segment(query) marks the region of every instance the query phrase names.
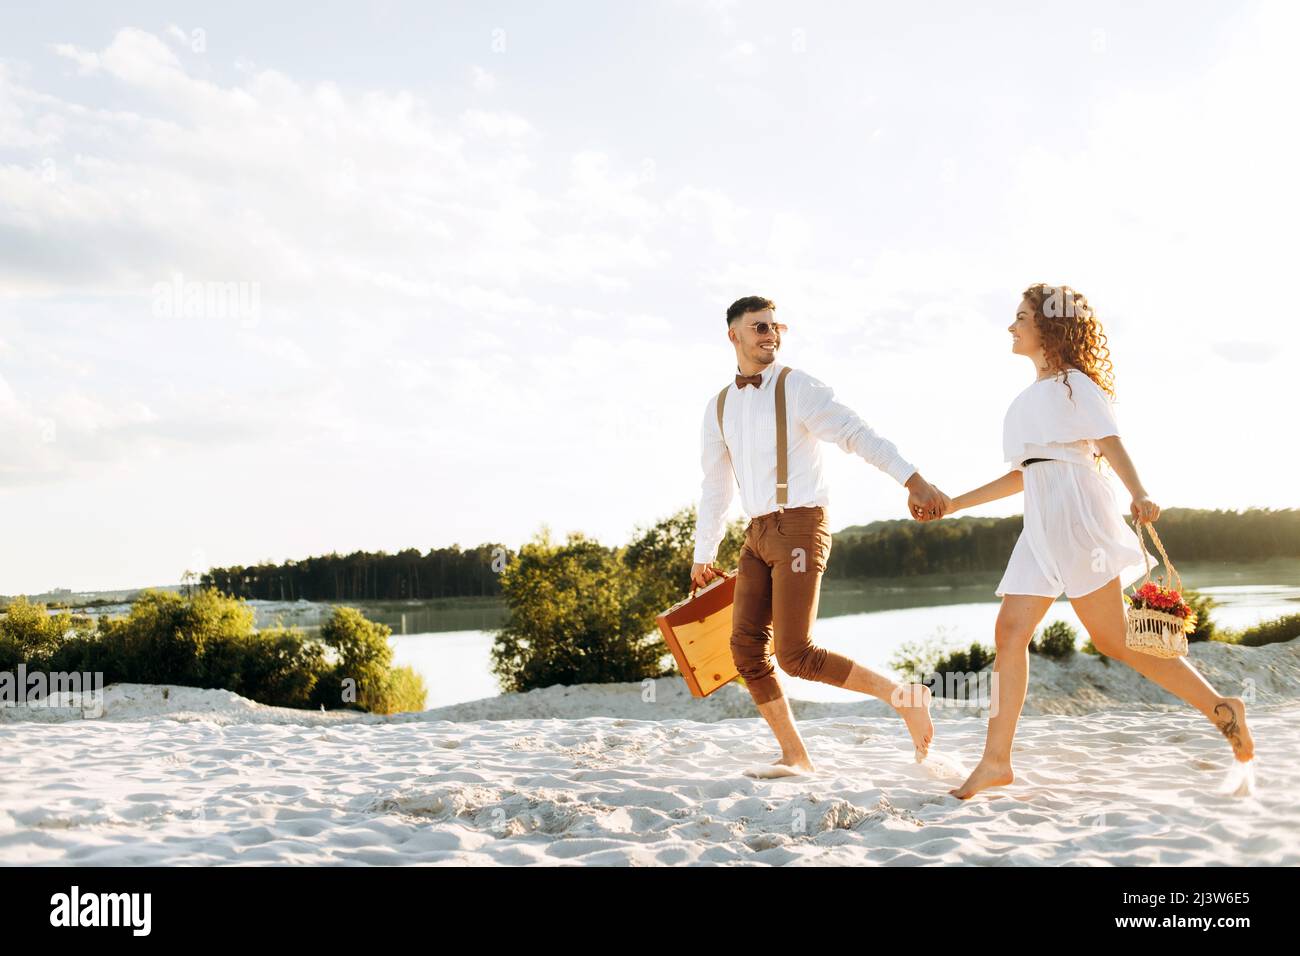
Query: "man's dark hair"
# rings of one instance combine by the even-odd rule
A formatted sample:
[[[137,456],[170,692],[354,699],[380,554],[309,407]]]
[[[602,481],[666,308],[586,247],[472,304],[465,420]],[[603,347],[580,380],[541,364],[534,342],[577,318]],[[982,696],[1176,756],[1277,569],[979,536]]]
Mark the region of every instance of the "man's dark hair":
[[[727,310],[727,324],[729,328],[733,321],[747,313],[776,308],[775,303],[765,297],[757,296],[749,296],[740,299],[733,303]]]

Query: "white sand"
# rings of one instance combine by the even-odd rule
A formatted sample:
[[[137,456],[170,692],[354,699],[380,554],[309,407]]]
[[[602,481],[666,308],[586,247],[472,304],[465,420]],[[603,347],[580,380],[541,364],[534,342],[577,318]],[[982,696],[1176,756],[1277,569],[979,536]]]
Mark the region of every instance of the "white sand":
[[[80,719],[79,707],[0,709],[0,863],[95,865],[241,863],[656,865],[690,863],[1223,865],[1300,865],[1300,641],[1257,649],[1196,644],[1192,659],[1223,692],[1243,693],[1242,681],[1254,681],[1251,721],[1258,747],[1256,795],[1236,798],[1214,792],[1232,763],[1227,745],[1209,723],[1121,665],[1078,656],[1066,666],[1033,658],[1031,696],[1016,744],[1017,783],[963,803],[949,796],[943,761],[975,762],[981,750],[987,721],[968,712],[936,708],[936,759],[917,766],[901,723],[880,703],[794,705],[817,768],[811,775],[757,781],[742,772],[776,759],[774,742],[743,689],[732,685],[703,701],[691,699],[678,679],[656,681],[652,701],[641,684],[559,687],[389,718],[268,708],[223,691],[120,684],[107,689],[102,719]]]

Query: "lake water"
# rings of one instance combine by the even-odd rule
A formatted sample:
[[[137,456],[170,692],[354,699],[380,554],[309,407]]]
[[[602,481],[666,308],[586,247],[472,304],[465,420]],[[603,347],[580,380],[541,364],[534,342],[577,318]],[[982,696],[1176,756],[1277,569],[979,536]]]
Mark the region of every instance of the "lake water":
[[[958,587],[907,585],[857,587],[849,582],[826,582],[813,635],[817,643],[850,657],[865,666],[897,678],[889,661],[905,643],[936,640],[951,648],[968,646],[975,641],[991,646],[1000,601],[992,595],[994,583]],[[428,690],[427,707],[436,707],[498,695],[499,690],[489,668],[493,633],[485,629],[393,636],[395,664],[410,665],[424,677]],[[1300,613],[1300,562],[1290,561],[1232,568],[1190,566],[1179,569],[1186,583],[1222,603],[1210,616],[1220,628],[1239,629],[1287,614]],[[824,684],[796,679],[778,671],[787,697],[830,702],[862,699],[860,694]],[[1070,604],[1062,599],[1051,606],[1043,624],[1062,619],[1072,625],[1083,639],[1086,635]]]

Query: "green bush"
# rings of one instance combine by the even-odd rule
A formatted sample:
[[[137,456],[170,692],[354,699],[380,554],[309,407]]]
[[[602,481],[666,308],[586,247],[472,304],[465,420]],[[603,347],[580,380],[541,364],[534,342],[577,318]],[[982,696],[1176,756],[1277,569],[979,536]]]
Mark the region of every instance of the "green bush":
[[[954,671],[961,672],[977,672],[993,665],[996,655],[994,649],[974,641],[966,651],[958,650],[947,656],[939,659],[935,669],[940,672]]]
[[[1103,654],[1098,650],[1089,635],[1082,648],[1083,653],[1098,657],[1104,665],[1109,666],[1111,661],[1109,657]]]
[[[217,638],[207,644],[203,658],[204,686],[225,688],[255,701],[274,706],[308,708],[314,705],[313,693],[318,683],[330,670],[323,646],[294,629],[274,628],[248,634]]]
[[[52,672],[108,672],[105,664],[106,654],[93,621],[87,616],[84,620],[84,627],[79,628],[68,636],[51,656],[45,665],[46,669]]]
[[[1029,645],[1029,651],[1049,659],[1060,661],[1069,659],[1076,651],[1077,631],[1065,621],[1054,621],[1046,626],[1042,631]]]
[[[1189,605],[1196,614],[1197,620],[1195,630],[1186,636],[1189,642],[1218,640],[1218,631],[1211,615],[1211,610],[1219,604],[1215,599],[1192,589],[1185,589],[1182,593],[1184,601]]]
[[[921,681],[933,671],[933,665],[940,655],[940,643],[936,640],[932,639],[925,642],[904,642],[892,655],[889,662],[890,666],[904,681],[913,683]]]
[[[409,665],[390,669],[391,678],[386,713],[415,712],[422,711],[426,708],[427,688],[422,678]]]
[[[944,652],[942,639],[932,639],[923,643],[908,642],[902,645],[890,660],[890,666],[908,682],[925,683],[936,697],[943,697],[949,682],[948,673],[965,675],[980,672],[994,663],[996,651],[975,641],[967,649]]]
[[[201,687],[215,686],[206,680],[203,656],[209,643],[221,643],[254,633],[253,611],[242,602],[224,596],[213,590],[201,590],[189,596],[145,589],[138,597],[125,617],[100,619],[99,638],[105,652],[105,678],[107,682],[169,683]]]
[[[388,626],[370,621],[357,609],[339,606],[321,628],[319,638],[321,643],[333,653],[336,661],[317,683],[312,694],[313,702],[328,707],[342,707],[386,714],[404,710],[423,710],[426,691],[423,680],[408,667],[392,669],[392,650],[388,642],[391,630]]]
[[[1300,614],[1292,614],[1261,623],[1241,631],[1237,635],[1237,643],[1246,646],[1256,647],[1269,644],[1289,641],[1300,635]]]
[[[935,697],[943,697],[951,684],[960,696],[966,692],[955,679],[950,679],[949,674],[966,675],[977,673],[993,665],[996,655],[994,649],[973,641],[967,650],[957,650],[946,656],[940,657],[935,664],[932,677],[927,681]]]
[[[29,670],[49,670],[51,662],[66,641],[85,637],[94,629],[87,617],[74,617],[66,611],[51,616],[44,604],[32,604],[22,596],[10,602],[3,617],[0,617],[0,670],[15,672],[19,663],[25,663]]]
[[[142,592],[124,617],[99,619],[97,630],[88,619],[63,614],[50,617],[43,605],[14,600],[0,626],[0,669],[13,670],[20,661],[33,670],[102,672],[106,684],[124,682],[166,684],[226,689],[266,705],[292,707],[353,707],[379,713],[423,709],[426,691],[422,679],[409,668],[392,668],[388,627],[370,622],[354,608],[337,608],[317,640],[292,627],[255,630],[253,612],[244,602],[209,588],[182,594],[149,590]]]
[[[503,571],[501,585],[507,611],[506,625],[497,632],[492,652],[492,669],[503,692],[520,692],[556,684],[628,682],[664,676],[664,645],[653,618],[664,606],[658,592],[649,600],[640,590],[658,559],[646,559],[640,567],[630,570],[620,550],[609,548],[574,532],[561,546],[552,543],[546,530],[521,548],[518,558]]]

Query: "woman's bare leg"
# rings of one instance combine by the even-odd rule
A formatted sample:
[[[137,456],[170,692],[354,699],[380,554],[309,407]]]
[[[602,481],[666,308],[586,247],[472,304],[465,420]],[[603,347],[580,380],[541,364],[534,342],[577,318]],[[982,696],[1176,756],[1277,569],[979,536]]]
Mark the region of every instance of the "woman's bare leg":
[[[1238,761],[1248,761],[1254,756],[1253,739],[1246,722],[1244,702],[1239,698],[1222,696],[1183,658],[1162,659],[1130,649],[1125,645],[1126,622],[1120,579],[1115,578],[1101,588],[1071,602],[1097,650],[1124,663],[1198,710],[1210,720],[1228,740]]]
[[[964,800],[985,788],[1010,784],[1014,779],[1011,761],[1011,751],[1018,720],[1025,700],[1028,678],[1028,646],[1037,626],[1055,599],[1043,596],[1006,594],[1003,599],[995,627],[996,655],[994,666],[994,684],[995,704],[990,718],[987,738],[981,761],[961,786],[949,792]]]

